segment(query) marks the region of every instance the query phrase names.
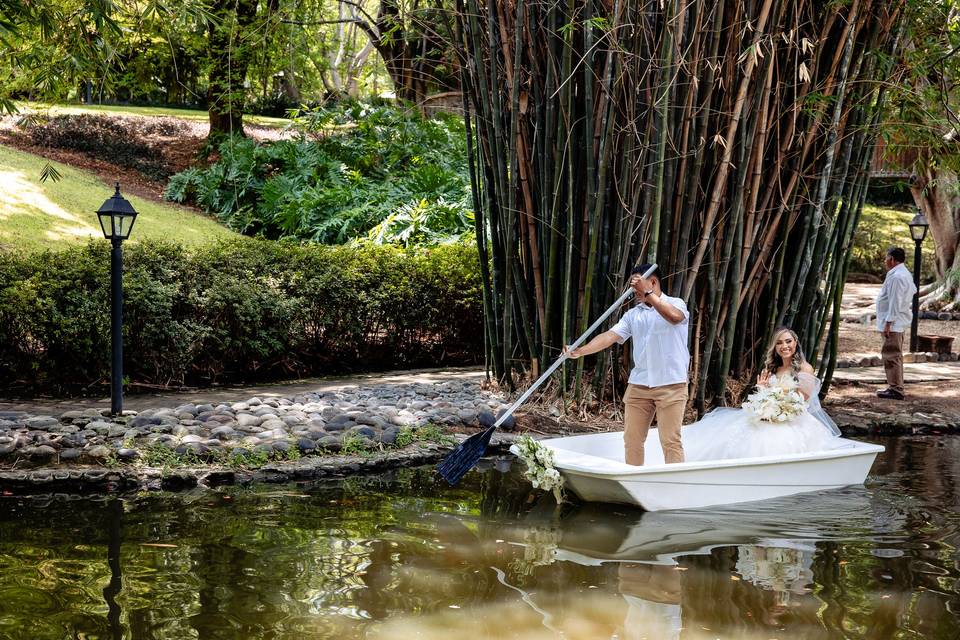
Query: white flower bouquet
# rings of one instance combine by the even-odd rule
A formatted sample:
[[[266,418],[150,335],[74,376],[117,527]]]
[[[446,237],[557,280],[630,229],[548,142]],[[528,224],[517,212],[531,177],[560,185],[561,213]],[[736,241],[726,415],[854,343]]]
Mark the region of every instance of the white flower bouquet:
[[[529,436],[525,435],[519,438],[515,444],[517,456],[527,465],[523,475],[534,487],[553,492],[555,498],[558,503],[563,502],[563,478],[554,466],[555,461],[553,452],[539,443]]]
[[[800,392],[796,381],[792,376],[772,377],[768,385],[761,387],[749,396],[743,407],[757,419],[764,422],[775,423],[784,423],[802,414],[808,404]]]

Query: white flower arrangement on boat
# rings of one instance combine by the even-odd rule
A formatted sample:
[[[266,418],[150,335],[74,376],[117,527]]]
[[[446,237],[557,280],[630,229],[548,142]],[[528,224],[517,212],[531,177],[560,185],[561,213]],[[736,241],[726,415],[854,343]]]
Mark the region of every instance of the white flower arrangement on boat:
[[[527,435],[519,437],[515,444],[518,457],[527,465],[523,475],[534,487],[553,492],[555,498],[558,503],[564,500],[563,487],[564,480],[555,466],[554,452]]]
[[[793,376],[772,377],[767,385],[761,387],[748,397],[747,401],[743,403],[743,408],[754,415],[760,421],[772,423],[785,423],[802,414],[806,409],[807,403],[800,391],[797,382]]]

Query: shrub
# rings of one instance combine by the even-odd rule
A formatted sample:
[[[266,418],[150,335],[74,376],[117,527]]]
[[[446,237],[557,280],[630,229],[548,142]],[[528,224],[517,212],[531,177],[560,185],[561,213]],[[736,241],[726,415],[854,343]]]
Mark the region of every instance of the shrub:
[[[391,368],[476,363],[484,356],[479,268],[476,249],[463,244],[415,249],[381,246],[347,247],[240,239],[192,250],[165,244],[133,242],[125,252],[124,293],[124,371],[132,382],[165,385],[204,385],[223,382],[251,382],[298,376],[381,370]],[[105,386],[109,379],[110,352],[109,315],[109,247],[100,241],[66,251],[31,254],[0,254],[0,383],[12,391],[64,393]]]
[[[179,202],[192,201],[236,231],[271,238],[301,238],[329,244],[342,243],[363,236],[383,223],[371,236],[376,242],[402,244],[444,242],[472,229],[472,207],[466,161],[464,124],[457,118],[425,119],[418,114],[395,107],[376,107],[355,103],[340,104],[334,108],[307,110],[294,119],[299,138],[263,143],[243,138],[228,139],[219,146],[220,159],[208,168],[191,168],[172,177],[165,191],[165,198]]]

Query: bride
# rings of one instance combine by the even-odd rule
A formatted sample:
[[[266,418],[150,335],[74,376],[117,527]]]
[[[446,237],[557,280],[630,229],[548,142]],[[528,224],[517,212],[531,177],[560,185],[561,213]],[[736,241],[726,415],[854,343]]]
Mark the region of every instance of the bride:
[[[787,376],[792,376],[808,405],[804,412],[786,422],[776,423],[760,421],[748,410],[731,408],[718,408],[707,414],[699,421],[683,427],[681,436],[686,462],[790,454],[824,450],[832,447],[840,433],[836,425],[820,406],[818,395],[821,384],[813,373],[813,368],[803,357],[796,332],[783,326],[776,331],[762,371],[758,377],[757,385],[763,387],[771,385]]]

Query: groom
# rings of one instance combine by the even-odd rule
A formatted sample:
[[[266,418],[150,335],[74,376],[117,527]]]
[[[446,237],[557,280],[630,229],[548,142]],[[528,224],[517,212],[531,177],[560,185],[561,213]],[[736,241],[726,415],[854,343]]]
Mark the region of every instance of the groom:
[[[611,330],[599,335],[582,347],[573,350],[563,349],[573,359],[598,352],[632,337],[633,366],[624,398],[625,411],[624,420],[625,462],[638,466],[644,464],[644,443],[655,414],[666,464],[684,462],[680,432],[687,400],[688,369],[690,357],[687,345],[689,312],[683,300],[662,294],[659,268],[647,280],[640,277],[651,265],[645,264],[633,269],[629,284],[636,290],[636,298],[642,303],[629,310]]]

